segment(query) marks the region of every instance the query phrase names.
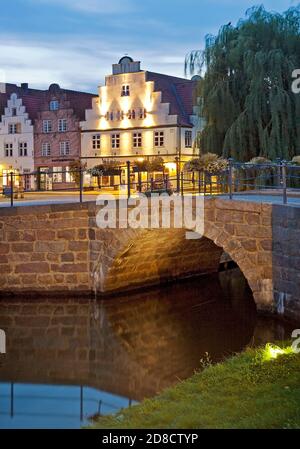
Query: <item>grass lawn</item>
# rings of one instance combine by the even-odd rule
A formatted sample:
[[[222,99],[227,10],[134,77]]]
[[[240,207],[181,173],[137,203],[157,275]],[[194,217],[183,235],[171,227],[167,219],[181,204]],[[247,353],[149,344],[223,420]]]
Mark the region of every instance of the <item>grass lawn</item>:
[[[285,350],[280,353],[269,346],[257,349],[248,349],[244,352],[218,364],[209,366],[197,373],[191,378],[168,389],[158,396],[144,401],[139,405],[121,411],[115,415],[100,418],[93,427],[108,429],[136,429],[140,428],[163,429],[175,429],[224,428],[228,429],[253,428],[257,429],[268,428],[300,428],[300,354],[294,354],[289,345],[280,345]]]

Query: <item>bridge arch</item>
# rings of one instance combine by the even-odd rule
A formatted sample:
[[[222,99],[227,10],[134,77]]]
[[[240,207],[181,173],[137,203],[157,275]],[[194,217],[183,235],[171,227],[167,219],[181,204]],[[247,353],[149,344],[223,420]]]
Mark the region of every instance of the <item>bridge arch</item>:
[[[271,226],[267,226],[268,210],[262,210],[260,205],[255,205],[247,203],[235,205],[227,201],[215,199],[206,203],[205,214],[205,228],[203,238],[196,240],[186,240],[186,229],[124,229],[99,231],[106,233],[104,240],[99,235],[101,242],[101,250],[98,246],[98,257],[94,256],[93,275],[94,290],[103,293],[114,292],[120,290],[137,288],[195,275],[217,272],[221,256],[224,251],[236,262],[246,278],[251,289],[258,308],[270,310],[273,306],[272,260],[270,248],[272,233]]]

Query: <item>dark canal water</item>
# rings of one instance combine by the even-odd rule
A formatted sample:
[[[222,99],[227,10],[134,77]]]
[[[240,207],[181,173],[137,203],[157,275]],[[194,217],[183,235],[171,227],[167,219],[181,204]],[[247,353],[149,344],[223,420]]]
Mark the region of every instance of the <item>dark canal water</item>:
[[[136,293],[123,295],[100,301],[76,298],[72,299],[40,298],[0,299],[0,329],[5,329],[7,341],[6,355],[0,355],[0,428],[78,428],[97,413],[111,413],[152,396],[181,379],[185,379],[201,366],[201,361],[207,352],[213,361],[218,361],[248,346],[290,337],[293,327],[270,318],[258,316],[252,297],[246,282],[239,270],[235,269],[215,275]]]

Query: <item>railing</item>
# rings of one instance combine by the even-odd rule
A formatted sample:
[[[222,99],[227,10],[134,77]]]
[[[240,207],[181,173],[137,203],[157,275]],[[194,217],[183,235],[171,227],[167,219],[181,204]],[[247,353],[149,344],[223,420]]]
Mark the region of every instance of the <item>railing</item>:
[[[112,192],[128,198],[139,193],[143,193],[149,196],[153,193],[160,193],[164,192],[170,195],[174,193],[184,195],[190,194],[197,195],[226,195],[231,199],[236,195],[248,194],[280,196],[282,204],[287,204],[289,196],[300,194],[300,165],[294,165],[285,161],[276,161],[276,163],[268,163],[258,164],[234,162],[231,158],[226,170],[215,173],[210,173],[204,170],[177,173],[173,176],[163,172],[154,174],[141,172],[133,168],[128,161],[125,167],[120,167],[118,174],[114,171],[91,176],[94,182],[91,184],[86,182],[85,177],[88,172],[82,169],[68,171],[68,183],[65,179],[66,171],[52,173],[48,172],[36,172],[21,174],[13,172],[0,176],[0,205],[8,205],[12,207],[21,203],[30,204],[35,201],[45,204],[56,202],[78,201],[82,202],[94,195],[106,194]],[[103,178],[110,179],[109,185],[103,185]]]
[[[285,161],[278,161],[275,163],[262,163],[258,164],[244,163],[238,163],[231,160],[229,162],[228,174],[229,182],[229,196],[232,200],[234,194],[252,193],[260,195],[271,195],[269,194],[280,196],[283,204],[287,204],[289,196],[298,195],[300,199],[300,165],[289,163]]]

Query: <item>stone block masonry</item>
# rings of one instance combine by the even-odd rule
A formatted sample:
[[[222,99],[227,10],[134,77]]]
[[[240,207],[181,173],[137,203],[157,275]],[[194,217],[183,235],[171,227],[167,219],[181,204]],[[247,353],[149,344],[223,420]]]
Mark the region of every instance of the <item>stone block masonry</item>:
[[[277,309],[279,313],[284,315],[289,318],[294,319],[300,322],[300,208],[281,206],[274,206],[273,213],[273,268],[274,290],[274,297]]]
[[[252,291],[258,308],[269,311],[283,313],[290,317],[300,317],[299,282],[300,271],[299,236],[300,228],[299,209],[290,207],[214,198],[205,198],[205,229],[203,239],[185,240],[185,229],[99,229],[96,225],[96,216],[98,209],[94,202],[88,203],[25,207],[0,210],[0,286],[2,293],[38,292],[79,294],[108,293],[158,284],[180,278],[209,273],[217,271],[221,255],[225,251],[237,263],[244,274]]]
[[[24,207],[11,210],[2,210],[0,214],[0,235],[1,239],[0,248],[0,287],[3,292],[39,292],[64,291],[85,292],[90,291],[88,223],[88,209],[79,205],[72,208],[65,205],[56,205],[28,208]]]

